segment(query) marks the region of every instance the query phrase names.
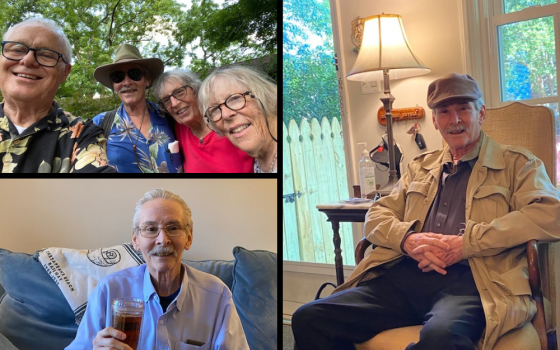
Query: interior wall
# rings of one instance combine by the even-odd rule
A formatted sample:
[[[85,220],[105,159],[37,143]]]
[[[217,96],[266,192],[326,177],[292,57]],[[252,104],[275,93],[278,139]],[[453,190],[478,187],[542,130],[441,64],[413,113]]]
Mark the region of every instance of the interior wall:
[[[349,130],[349,145],[350,164],[353,170],[354,184],[359,184],[358,163],[361,158],[362,147],[355,144],[359,142],[367,142],[368,150],[372,149],[379,144],[386,128],[378,122],[377,111],[382,105],[380,99],[382,93],[361,95],[361,82],[349,81],[344,78],[351,69],[358,55],[353,52],[351,22],[358,17],[363,18],[382,13],[401,15],[404,27],[411,47],[416,56],[431,70],[429,74],[412,78],[390,81],[391,93],[395,98],[392,108],[403,108],[420,106],[424,108],[426,117],[419,120],[393,123],[394,137],[403,150],[404,159],[401,165],[401,173],[406,172],[406,165],[415,157],[424,152],[439,149],[442,143],[440,134],[433,126],[431,112],[427,107],[426,98],[428,85],[434,80],[450,72],[466,73],[466,63],[464,51],[461,2],[445,0],[383,0],[371,1],[367,0],[345,1],[336,0],[338,11],[337,15],[339,24],[338,33],[342,69],[340,73],[347,91],[347,118]],[[423,151],[418,148],[412,135],[406,134],[416,121],[419,124],[427,146]],[[388,172],[376,169],[376,182],[382,185],[386,184]]]
[[[252,250],[260,249],[277,252],[277,179],[183,179],[179,180],[139,179],[5,179],[0,181],[1,194],[0,209],[0,247],[17,252],[33,253],[39,249],[49,247],[61,247],[79,249],[92,249],[111,246],[131,241],[132,221],[135,204],[148,190],[161,187],[182,197],[191,209],[193,222],[193,243],[191,249],[183,254],[184,259],[197,260],[216,259],[233,260],[232,250],[236,245]]]

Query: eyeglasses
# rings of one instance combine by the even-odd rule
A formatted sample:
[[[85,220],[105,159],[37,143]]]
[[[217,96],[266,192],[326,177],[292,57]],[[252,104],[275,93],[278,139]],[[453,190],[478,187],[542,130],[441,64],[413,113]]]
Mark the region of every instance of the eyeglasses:
[[[58,63],[61,57],[64,63],[68,63],[65,59],[63,55],[55,51],[48,49],[36,49],[30,48],[22,43],[10,41],[1,41],[2,49],[2,55],[7,59],[15,61],[20,61],[27,55],[29,51],[33,51],[37,63],[42,66],[49,67],[55,67]]]
[[[150,238],[156,238],[159,234],[160,230],[164,230],[168,237],[174,237],[182,235],[187,227],[182,227],[178,225],[172,224],[164,227],[159,227],[154,225],[150,225],[143,227],[139,228],[140,233],[143,237]]]
[[[250,95],[253,99],[255,96],[251,94],[252,93],[248,91],[244,93],[239,93],[233,94],[226,98],[226,100],[222,103],[214,106],[210,106],[205,112],[205,116],[212,121],[215,122],[219,121],[222,117],[222,111],[221,106],[224,105],[232,111],[236,111],[242,109],[246,104],[246,97],[244,96]]]
[[[168,109],[171,105],[171,96],[172,96],[176,99],[181,99],[186,97],[188,93],[187,87],[192,89],[193,88],[188,85],[186,85],[181,87],[174,90],[171,95],[169,95],[163,98],[158,101],[158,105],[163,109]]]
[[[121,83],[125,78],[127,74],[129,78],[134,81],[139,81],[143,78],[143,73],[142,69],[136,68],[134,68],[127,71],[128,72],[120,71],[115,71],[111,72],[109,76],[111,81],[114,83]]]

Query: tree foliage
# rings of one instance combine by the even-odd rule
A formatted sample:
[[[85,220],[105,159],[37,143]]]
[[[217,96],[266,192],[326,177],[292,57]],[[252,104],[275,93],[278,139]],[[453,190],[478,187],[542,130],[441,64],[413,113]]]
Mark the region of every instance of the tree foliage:
[[[334,53],[328,1],[308,0],[288,0],[283,3],[284,19],[283,24],[283,87],[284,95],[283,110],[284,122],[294,118],[299,125],[301,118],[314,118],[321,119],[326,116],[329,120],[335,117],[340,119],[339,98],[334,60]],[[320,38],[316,46],[310,43],[312,38]]]
[[[0,12],[0,27],[4,31],[12,25],[29,17],[36,16],[52,19],[62,27],[72,46],[73,52],[72,71],[67,80],[58,90],[56,98],[60,101],[70,101],[68,97],[80,100],[91,97],[96,93],[101,94],[102,98],[111,95],[110,91],[95,81],[93,75],[95,68],[101,65],[111,63],[116,49],[121,44],[128,43],[138,47],[144,57],[157,57],[163,60],[165,66],[178,67],[184,66],[187,56],[191,61],[188,68],[205,76],[210,70],[223,65],[248,60],[267,55],[276,54],[276,46],[263,48],[263,43],[276,42],[276,31],[259,31],[261,23],[270,23],[270,18],[263,20],[263,13],[273,17],[273,12],[253,11],[239,18],[238,34],[227,43],[222,35],[218,37],[216,28],[220,27],[227,11],[239,13],[239,2],[256,1],[262,3],[265,9],[277,3],[272,0],[243,0],[221,8],[210,0],[193,0],[192,6],[185,10],[174,0],[8,0],[7,6],[3,6]],[[86,102],[82,107],[77,107],[77,113],[84,109],[88,110],[88,106]],[[233,29],[234,20],[230,18],[229,22]],[[77,106],[79,102],[67,103],[72,106]],[[202,50],[203,54],[200,58],[197,50]]]

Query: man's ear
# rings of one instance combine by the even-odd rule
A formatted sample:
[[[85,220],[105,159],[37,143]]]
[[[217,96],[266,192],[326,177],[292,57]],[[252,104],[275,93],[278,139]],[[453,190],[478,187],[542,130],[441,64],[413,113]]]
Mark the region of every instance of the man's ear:
[[[134,249],[138,251],[140,250],[138,245],[137,238],[136,234],[135,233],[133,229],[132,234],[132,241]]]
[[[69,75],[71,71],[72,66],[69,64],[65,64],[64,73],[64,78],[63,82],[66,81],[66,80]]]
[[[187,242],[185,244],[185,250],[189,250],[191,246],[193,238],[193,231],[191,230],[187,237]]]
[[[486,109],[485,105],[482,105],[479,113],[480,113],[479,119],[479,123],[482,125],[484,123],[486,116]]]
[[[432,110],[432,121],[434,126],[436,130],[439,130],[438,126],[436,122],[435,115],[435,114]]]

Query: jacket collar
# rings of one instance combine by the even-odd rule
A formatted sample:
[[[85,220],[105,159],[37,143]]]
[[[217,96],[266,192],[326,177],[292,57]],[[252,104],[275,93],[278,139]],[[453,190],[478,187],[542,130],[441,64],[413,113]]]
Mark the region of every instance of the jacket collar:
[[[500,144],[498,143],[481,131],[481,136],[482,144],[480,148],[480,152],[478,158],[478,162],[480,166],[499,170],[505,168],[505,160],[504,160]],[[435,157],[425,157],[421,164],[422,168],[438,172],[444,162],[444,155],[449,153],[449,146],[446,144],[443,150],[439,152],[439,156]]]

